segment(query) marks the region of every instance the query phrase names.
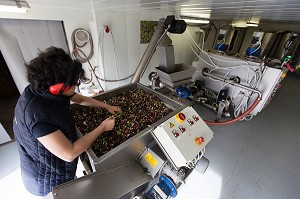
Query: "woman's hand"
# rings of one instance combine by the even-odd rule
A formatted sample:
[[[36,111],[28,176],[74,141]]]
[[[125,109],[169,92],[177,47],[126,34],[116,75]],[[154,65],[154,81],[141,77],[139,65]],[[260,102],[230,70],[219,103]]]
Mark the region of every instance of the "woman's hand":
[[[115,124],[115,119],[111,117],[106,119],[100,124],[102,126],[104,131],[109,131],[113,129]]]
[[[115,112],[121,112],[121,108],[117,106],[112,106],[110,105],[106,108],[110,113],[115,114],[117,113]]]

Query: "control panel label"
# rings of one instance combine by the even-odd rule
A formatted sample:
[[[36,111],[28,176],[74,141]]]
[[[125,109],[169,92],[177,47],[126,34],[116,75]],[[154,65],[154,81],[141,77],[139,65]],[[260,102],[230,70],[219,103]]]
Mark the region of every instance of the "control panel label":
[[[149,163],[152,168],[153,168],[157,165],[158,161],[155,157],[148,152],[145,156],[145,160]]]

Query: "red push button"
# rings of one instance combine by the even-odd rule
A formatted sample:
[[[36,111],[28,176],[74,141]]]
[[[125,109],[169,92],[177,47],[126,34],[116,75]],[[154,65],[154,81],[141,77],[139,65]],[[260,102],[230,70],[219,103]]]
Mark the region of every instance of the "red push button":
[[[182,127],[184,126],[179,126],[180,131],[183,133],[186,131],[186,128]]]
[[[178,115],[179,119],[183,120],[184,121],[186,117],[185,116],[183,113],[179,113]]]
[[[176,113],[176,118],[179,123],[182,123],[186,118],[184,114],[182,113],[178,113],[177,115]]]
[[[179,135],[179,134],[176,130],[173,130],[172,132],[176,139]]]
[[[190,119],[187,120],[188,122],[191,126],[194,125],[194,121],[193,121]]]
[[[193,118],[196,122],[199,121],[199,117],[198,117],[194,115],[192,116]]]

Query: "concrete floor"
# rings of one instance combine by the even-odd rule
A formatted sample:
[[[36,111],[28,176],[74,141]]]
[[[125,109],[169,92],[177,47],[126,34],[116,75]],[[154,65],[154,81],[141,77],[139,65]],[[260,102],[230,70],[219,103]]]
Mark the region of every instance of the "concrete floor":
[[[245,121],[225,126],[211,126],[215,136],[211,142],[207,145],[205,156],[210,160],[210,164],[205,174],[198,174],[192,175],[187,183],[179,193],[178,198],[187,198],[192,199],[196,198],[221,199],[296,199],[300,198],[300,176],[299,172],[300,158],[298,154],[300,150],[300,124],[298,120],[299,105],[300,99],[300,80],[299,76],[289,76],[283,81],[283,85],[276,95],[273,101],[260,113],[249,122]],[[1,196],[4,189],[13,188],[15,193],[16,187],[10,184],[5,184],[3,181],[8,174],[2,172],[9,172],[17,170],[18,166],[18,156],[16,147],[13,143],[9,150],[3,150],[3,146],[0,146],[0,156],[1,160],[0,169],[0,182],[2,181],[0,188],[0,198],[7,198]],[[206,119],[209,119],[210,115],[205,108],[197,108],[201,116]],[[20,182],[21,179],[14,176],[14,183]],[[19,198],[17,197],[8,197],[11,198]]]
[[[14,140],[13,127],[12,128],[14,113],[15,106],[20,95],[18,94],[14,94],[16,95],[6,98],[0,98],[0,121],[6,131],[12,140],[13,138]]]

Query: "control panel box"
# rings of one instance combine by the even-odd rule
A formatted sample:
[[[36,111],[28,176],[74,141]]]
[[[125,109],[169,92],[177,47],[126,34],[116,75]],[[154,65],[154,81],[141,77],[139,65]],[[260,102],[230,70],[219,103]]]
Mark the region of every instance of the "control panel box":
[[[206,145],[213,137],[213,133],[210,129],[197,113],[192,107],[187,107],[181,111],[158,126],[152,133],[153,136],[156,141],[171,163],[178,168],[184,166],[188,166],[189,162],[196,158],[196,157]]]

